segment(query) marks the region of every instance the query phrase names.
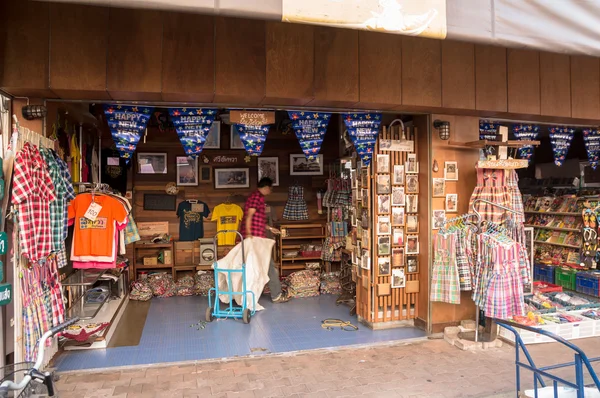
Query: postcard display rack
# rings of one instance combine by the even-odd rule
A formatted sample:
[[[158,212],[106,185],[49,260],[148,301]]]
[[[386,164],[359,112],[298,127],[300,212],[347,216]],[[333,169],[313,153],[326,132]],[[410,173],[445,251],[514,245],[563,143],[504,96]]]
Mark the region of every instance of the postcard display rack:
[[[369,324],[376,324],[414,319],[418,310],[419,275],[416,263],[408,265],[405,246],[408,235],[406,229],[406,176],[401,169],[405,167],[409,155],[413,163],[418,164],[416,157],[415,128],[407,128],[403,131],[398,125],[390,128],[383,127],[380,137],[375,149],[371,165],[365,169],[358,160],[356,169],[352,171],[353,227],[351,238],[353,273],[353,278],[356,283],[356,307],[358,318]],[[380,149],[381,140],[389,140],[406,143],[411,140],[412,151],[408,152]],[[413,236],[418,232],[418,225],[413,225]],[[416,217],[417,207],[410,209]],[[410,261],[418,261],[416,253]],[[396,200],[392,203],[394,191]],[[399,178],[394,178],[394,170]],[[412,195],[417,196],[418,192],[414,191]],[[413,176],[418,176],[418,170]]]

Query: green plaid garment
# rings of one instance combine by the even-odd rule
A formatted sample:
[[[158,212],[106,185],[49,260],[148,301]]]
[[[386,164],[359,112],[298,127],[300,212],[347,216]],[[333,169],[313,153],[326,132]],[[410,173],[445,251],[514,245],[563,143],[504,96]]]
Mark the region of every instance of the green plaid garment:
[[[460,304],[460,281],[456,260],[455,248],[456,246],[456,236],[453,234],[445,235],[438,233],[435,240],[433,269],[432,276],[431,292],[430,297],[431,301],[444,302],[452,304]]]

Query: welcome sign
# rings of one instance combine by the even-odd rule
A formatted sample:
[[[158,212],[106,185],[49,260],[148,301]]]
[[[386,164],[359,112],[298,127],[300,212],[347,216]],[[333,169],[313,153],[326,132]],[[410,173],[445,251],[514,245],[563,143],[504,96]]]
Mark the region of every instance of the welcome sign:
[[[170,108],[169,114],[185,152],[189,157],[196,157],[203,149],[208,135],[217,113],[217,109],[185,108]]]
[[[343,114],[344,121],[351,139],[358,154],[361,159],[364,166],[368,166],[371,162],[381,123],[381,113],[354,113],[352,114]]]
[[[112,137],[115,143],[120,156],[128,162],[132,158],[141,136],[142,132],[144,131],[152,113],[153,108],[132,106],[114,105],[108,104],[104,106],[104,110]]]
[[[288,111],[288,115],[292,122],[292,126],[295,132],[303,152],[308,160],[314,160],[319,153],[331,117],[331,113],[296,111]]]

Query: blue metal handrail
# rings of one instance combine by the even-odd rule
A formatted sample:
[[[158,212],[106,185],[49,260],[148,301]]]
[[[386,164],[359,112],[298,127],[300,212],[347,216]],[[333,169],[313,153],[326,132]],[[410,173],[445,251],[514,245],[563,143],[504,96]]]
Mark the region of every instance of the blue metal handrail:
[[[534,373],[534,393],[536,398],[538,397],[538,381],[542,388],[547,387],[542,377],[547,377],[553,381],[554,397],[558,397],[558,383],[562,383],[566,386],[576,389],[578,398],[584,398],[584,387],[585,389],[583,367],[585,366],[593,380],[596,387],[600,392],[600,381],[591,365],[592,362],[600,361],[600,357],[588,359],[587,355],[577,346],[561,337],[547,331],[513,322],[500,319],[493,319],[494,322],[510,331],[515,335],[516,367],[516,380],[517,398],[521,389],[520,376],[520,368],[524,368]],[[542,367],[536,367],[534,362],[516,328],[525,330],[546,336],[574,351],[574,361],[567,363]],[[575,365],[575,383],[566,380],[550,373],[548,371],[567,367]],[[528,362],[528,363],[521,362],[520,357],[520,350],[522,350]]]

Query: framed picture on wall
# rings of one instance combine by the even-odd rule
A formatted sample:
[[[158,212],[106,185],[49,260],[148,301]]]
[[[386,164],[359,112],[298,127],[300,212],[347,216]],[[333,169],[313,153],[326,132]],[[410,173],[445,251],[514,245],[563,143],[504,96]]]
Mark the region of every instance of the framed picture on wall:
[[[395,207],[393,208],[392,209],[392,225],[395,226],[404,226],[405,222],[404,221],[405,209],[402,207]]]
[[[290,154],[290,175],[323,175],[323,155],[321,154],[317,155],[316,159],[312,160],[307,159],[304,154]]]
[[[361,258],[361,268],[364,269],[369,270],[370,268],[370,260],[369,251],[365,250],[363,250]]]
[[[203,166],[199,166],[199,182],[202,183],[211,183],[212,181],[212,166],[206,165],[201,165]]]
[[[418,260],[416,256],[407,256],[406,259],[407,269],[407,273],[411,274],[418,273]]]
[[[138,173],[141,174],[167,174],[167,153],[138,153],[137,155]]]
[[[404,187],[398,187],[394,186],[393,188],[392,186],[392,206],[405,206],[405,191]]]
[[[234,189],[249,188],[249,168],[224,168],[220,169],[215,169],[215,189]]]
[[[445,193],[445,179],[441,178],[433,178],[432,180],[433,184],[433,188],[432,197],[444,197]]]
[[[403,249],[401,248],[393,248],[392,251],[392,267],[404,267],[404,256]]]
[[[388,175],[377,175],[376,184],[376,188],[377,194],[390,194],[391,192],[390,176]]]
[[[367,189],[368,187],[368,181],[369,177],[368,170],[367,168],[361,168],[360,173],[360,178],[361,182],[360,184],[363,189]]]
[[[406,283],[405,271],[404,268],[396,268],[392,270],[392,288],[404,288]]]
[[[264,177],[270,178],[273,182],[273,186],[279,186],[279,170],[278,157],[258,157],[258,181]]]
[[[401,228],[393,228],[392,239],[392,245],[397,246],[404,246],[404,230]]]
[[[406,195],[406,213],[417,213],[418,211],[418,195]]]
[[[390,171],[390,158],[388,154],[378,154],[376,157],[377,165],[376,169],[377,173],[389,173]]]
[[[432,229],[435,230],[439,229],[443,227],[446,219],[445,210],[433,210],[432,225]]]
[[[405,250],[407,255],[412,254],[419,254],[419,240],[417,235],[413,235],[411,236],[407,236],[406,241],[406,248]]]
[[[220,149],[221,145],[221,132],[220,125],[221,125],[220,121],[214,121],[207,136],[205,144],[203,149]]]
[[[239,149],[244,150],[245,148],[242,141],[240,136],[234,125],[230,125],[230,149],[235,150]]]
[[[406,232],[409,233],[419,233],[418,216],[415,214],[408,214],[406,217]]]
[[[378,195],[377,200],[378,198],[378,213],[381,214],[389,214],[390,212],[390,205],[391,201],[390,199],[390,195]]]
[[[176,164],[177,186],[197,186],[199,182],[198,165],[198,157],[194,158],[183,156],[176,156]]]
[[[381,256],[385,256],[390,255],[390,251],[391,247],[390,242],[390,236],[379,236],[378,239],[378,254]]]
[[[377,220],[377,235],[389,235],[391,234],[391,230],[390,217],[388,216],[379,216]]]
[[[408,153],[407,156],[405,167],[405,172],[408,174],[418,174],[419,172],[419,166],[417,161],[416,154],[412,153]]]
[[[456,161],[447,161],[446,163],[445,161],[444,174],[444,179],[448,181],[458,181],[458,166]]]
[[[447,213],[454,213],[458,211],[458,194],[446,194],[445,205],[445,209]]]
[[[393,168],[393,182],[392,180],[393,185],[404,185],[405,175],[404,169],[404,165],[394,165]]]
[[[406,178],[406,192],[414,194],[414,193],[418,193],[419,184],[418,181],[418,176],[419,175],[416,174],[412,175],[407,175]]]
[[[382,258],[378,258],[378,275],[381,276],[386,276],[390,275],[391,271],[390,257],[384,257]]]

